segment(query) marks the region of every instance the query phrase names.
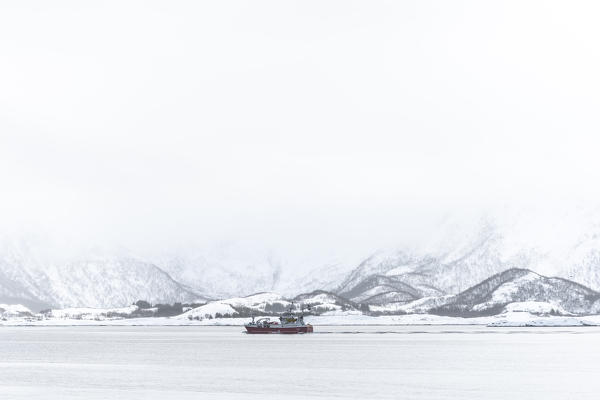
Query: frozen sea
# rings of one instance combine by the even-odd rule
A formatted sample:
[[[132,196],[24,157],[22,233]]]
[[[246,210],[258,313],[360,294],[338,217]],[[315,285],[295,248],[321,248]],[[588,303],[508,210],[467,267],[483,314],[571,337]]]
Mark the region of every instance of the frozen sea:
[[[600,327],[560,328],[492,328],[477,326],[386,326],[336,327],[318,326],[313,335],[245,335],[240,327],[205,327],[201,326],[153,327],[80,327],[0,327],[0,399],[264,399],[521,399],[600,399]]]

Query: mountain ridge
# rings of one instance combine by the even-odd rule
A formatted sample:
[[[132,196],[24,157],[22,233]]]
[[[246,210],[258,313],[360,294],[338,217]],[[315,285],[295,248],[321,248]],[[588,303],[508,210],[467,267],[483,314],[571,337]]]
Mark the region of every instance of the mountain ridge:
[[[510,218],[483,218],[465,228],[459,221],[450,219],[439,226],[427,241],[418,246],[399,245],[370,252],[360,259],[343,255],[343,249],[336,257],[333,250],[325,257],[291,261],[273,251],[254,247],[254,241],[243,244],[229,242],[209,250],[193,247],[179,251],[163,252],[161,248],[150,254],[130,252],[120,247],[115,250],[99,247],[67,255],[51,247],[51,241],[38,237],[33,240],[0,240],[0,301],[28,304],[35,308],[55,306],[125,306],[141,297],[158,302],[192,302],[247,295],[263,291],[278,291],[289,298],[316,290],[326,290],[358,303],[397,308],[410,301],[456,295],[494,275],[512,268],[529,269],[545,276],[555,276],[579,283],[600,292],[600,212],[588,213],[576,209],[571,213],[541,217],[530,212],[521,212]]]

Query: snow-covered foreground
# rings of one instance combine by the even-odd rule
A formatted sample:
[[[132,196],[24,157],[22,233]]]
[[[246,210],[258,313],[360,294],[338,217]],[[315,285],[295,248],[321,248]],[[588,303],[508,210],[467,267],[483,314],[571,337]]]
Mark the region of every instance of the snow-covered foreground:
[[[356,312],[348,312],[346,313],[332,313],[332,315],[312,316],[307,316],[305,320],[316,327],[323,326],[361,326],[428,325],[486,325],[498,327],[539,326],[600,326],[600,315],[586,316],[540,316],[524,312],[507,312],[496,316],[472,318],[450,317],[425,314],[415,314],[391,316],[369,316]],[[66,312],[64,317],[48,319],[14,318],[0,321],[0,326],[143,326],[241,326],[250,320],[249,318],[218,318],[199,320],[191,320],[180,316],[167,318],[129,318],[77,319],[69,318]]]
[[[561,400],[565,399],[596,400],[600,391],[597,375],[600,353],[593,351],[600,340],[600,328],[495,328],[476,326],[361,326],[329,326],[312,335],[245,335],[239,327],[190,326],[186,327],[119,327],[115,326],[61,327],[5,327],[0,328],[0,399],[95,400],[114,398],[127,400],[202,399],[216,400],[301,399],[394,399],[403,398],[415,400],[443,399],[478,400],[530,399]]]

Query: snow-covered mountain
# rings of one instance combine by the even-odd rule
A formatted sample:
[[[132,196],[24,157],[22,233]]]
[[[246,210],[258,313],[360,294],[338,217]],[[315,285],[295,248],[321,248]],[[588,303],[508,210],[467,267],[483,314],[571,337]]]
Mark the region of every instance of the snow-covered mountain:
[[[600,293],[587,287],[564,278],[547,277],[526,269],[513,268],[499,273],[458,294],[433,297],[426,297],[407,303],[391,303],[379,305],[370,305],[370,311],[377,313],[437,314],[439,315],[469,317],[477,316],[494,315],[504,312],[524,312],[568,315],[597,314],[600,310]]]
[[[67,260],[57,260],[50,257],[44,257],[26,242],[4,243],[0,253],[0,302],[12,304],[23,304],[33,309],[56,307],[109,307],[129,305],[138,300],[143,299],[156,303],[191,302],[206,299],[201,294],[171,278],[170,275],[152,263],[125,256],[100,257],[100,256],[79,257]]]
[[[360,261],[360,257],[346,255],[317,257],[313,256],[289,258],[276,251],[248,241],[225,241],[212,246],[182,248],[172,251],[146,257],[169,274],[176,280],[210,297],[221,298],[249,295],[260,292],[274,291],[289,297],[315,290],[331,290],[337,287],[353,267]]]
[[[234,241],[207,248],[192,247],[182,250],[159,249],[155,252],[144,254],[101,248],[69,254],[48,250],[52,245],[38,245],[47,241],[0,240],[0,303],[23,304],[35,310],[48,307],[124,307],[140,299],[155,303],[191,302],[248,295],[260,292],[277,292],[288,298],[317,290],[332,292],[352,302],[380,306],[394,304],[398,307],[421,299],[455,295],[478,284],[488,278],[509,269],[528,269],[546,276],[557,276],[600,291],[600,210],[592,208],[574,208],[562,213],[534,209],[507,212],[470,219],[448,218],[416,243],[400,243],[387,249],[368,252],[362,259],[356,260],[356,250],[350,251],[342,246],[319,258],[314,256],[287,258],[280,253],[250,242],[241,244]]]
[[[220,316],[272,315],[282,312],[292,305],[297,312],[302,307],[311,306],[311,313],[319,315],[325,313],[329,315],[344,312],[355,312],[362,311],[372,314],[432,314],[467,317],[496,315],[505,312],[528,312],[536,314],[565,315],[577,315],[596,314],[600,312],[600,293],[567,279],[543,276],[529,270],[516,268],[501,272],[456,295],[418,298],[407,290],[404,294],[403,301],[371,301],[369,306],[365,308],[366,303],[359,304],[329,292],[319,291],[299,295],[292,299],[287,299],[275,293],[262,293],[242,298],[234,298],[210,302],[189,311],[178,317],[194,319],[214,318]],[[390,287],[397,289],[396,293],[401,293],[404,287],[396,287],[393,282]]]
[[[562,278],[546,277],[525,269],[510,269],[487,279],[479,284],[457,295],[446,298],[445,304],[434,307],[428,311],[438,314],[453,315],[489,315],[496,314],[512,303],[524,303],[533,302],[549,304],[555,306],[554,312],[564,312],[576,314],[596,313],[600,311],[600,293],[582,285]],[[514,311],[516,307],[512,307],[509,311]]]
[[[301,311],[310,315],[366,315],[370,316],[408,314],[425,314],[452,317],[478,317],[520,312],[545,316],[554,315],[570,316],[596,314],[600,313],[600,293],[567,279],[544,276],[529,270],[514,268],[499,273],[458,294],[419,298],[408,291],[404,292],[405,296],[402,300],[388,301],[389,295],[379,297],[379,301],[357,303],[336,294],[322,290],[301,294],[293,298],[287,298],[276,293],[266,292],[244,297],[237,297],[211,301],[201,304],[152,305],[141,301],[127,307],[115,308],[75,308],[55,309],[34,316],[26,307],[0,304],[0,318],[28,317],[57,319],[88,319],[133,318],[166,316],[179,320],[200,321],[216,318],[223,318],[277,315],[291,308],[296,312]],[[406,288],[391,283],[390,287],[398,289],[396,295]]]
[[[149,257],[158,267],[170,274],[174,279],[211,297],[221,298],[225,297],[249,295],[254,293],[278,289],[282,278],[282,261],[274,252],[240,245],[239,243],[225,242],[214,246],[200,249],[192,248],[180,249],[176,252],[170,252]]]
[[[14,305],[0,304],[0,319],[6,318],[23,317],[32,316],[32,311],[28,308],[20,304]]]
[[[353,310],[357,310],[357,305],[332,293],[324,291],[316,291],[311,293],[307,293],[299,295],[292,299],[287,299],[280,295],[275,293],[260,293],[250,296],[233,298],[209,302],[186,312],[175,318],[184,319],[193,319],[198,320],[215,318],[223,316],[228,317],[243,317],[274,314],[281,313],[287,310],[291,307],[294,312],[304,311],[319,315],[323,313]]]
[[[395,302],[406,302],[416,298],[437,297],[443,294],[456,294],[484,280],[493,275],[512,268],[530,269],[545,275],[562,277],[600,291],[600,215],[586,210],[576,210],[565,215],[547,215],[543,218],[537,213],[514,213],[502,218],[482,218],[467,230],[454,223],[442,224],[430,240],[417,247],[403,246],[389,250],[381,250],[364,259],[356,268],[351,271],[334,291],[353,300],[376,304]]]

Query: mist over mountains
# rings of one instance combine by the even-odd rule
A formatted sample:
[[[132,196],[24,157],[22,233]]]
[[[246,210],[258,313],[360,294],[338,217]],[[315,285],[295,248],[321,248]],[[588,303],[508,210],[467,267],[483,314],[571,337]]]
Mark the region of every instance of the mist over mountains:
[[[244,7],[244,13],[200,4],[172,9],[121,5],[118,13],[110,6],[76,6],[76,15],[48,4],[31,14],[31,7],[9,7],[0,17],[7,41],[2,42],[7,63],[0,63],[0,101],[5,111],[0,119],[0,302],[39,308],[77,306],[104,307],[127,306],[138,300],[154,303],[200,302],[268,291],[290,298],[320,289],[358,304],[392,310],[420,301],[441,304],[498,274],[521,270],[571,281],[597,292],[600,288],[600,164],[598,155],[600,60],[596,53],[598,32],[597,16],[580,5],[460,7],[450,4],[387,2],[346,7],[319,7],[315,13],[288,4],[276,9],[286,18],[273,18],[273,7]],[[531,287],[532,297],[548,298],[543,290]]]
[[[427,240],[417,245],[402,245],[389,249],[375,249],[357,261],[343,255],[307,265],[296,265],[273,251],[262,251],[229,243],[218,246],[209,251],[157,252],[158,256],[140,256],[121,249],[117,251],[99,248],[87,253],[75,253],[67,257],[50,256],[41,239],[32,242],[25,239],[4,238],[0,248],[0,303],[21,304],[37,309],[48,307],[115,307],[128,305],[141,299],[156,303],[197,302],[270,291],[290,297],[317,290],[325,290],[341,296],[354,303],[383,307],[393,305],[392,309],[425,298],[457,295],[495,275],[508,270],[528,270],[547,276],[556,276],[583,285],[593,292],[600,291],[600,232],[599,213],[592,208],[576,208],[562,214],[520,211],[492,217],[488,215],[465,223],[461,219],[445,218]]]

